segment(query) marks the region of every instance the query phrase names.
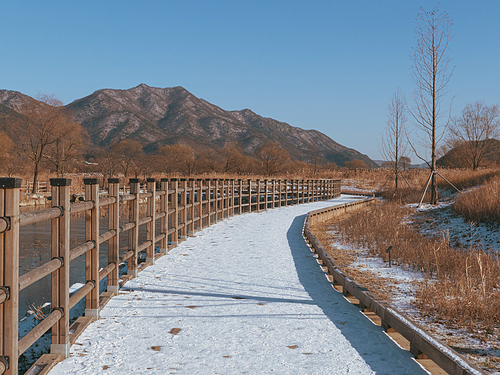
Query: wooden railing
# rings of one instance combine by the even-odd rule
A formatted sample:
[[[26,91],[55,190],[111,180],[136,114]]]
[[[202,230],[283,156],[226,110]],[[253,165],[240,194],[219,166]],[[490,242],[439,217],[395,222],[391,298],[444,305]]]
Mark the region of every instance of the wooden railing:
[[[141,190],[139,179],[130,179],[130,194],[120,194],[119,179],[108,178],[108,194],[99,194],[99,180],[95,178],[84,179],[85,197],[83,202],[72,203],[70,198],[71,180],[62,178],[51,179],[51,208],[38,211],[19,214],[19,203],[21,180],[16,178],[0,178],[0,374],[18,374],[18,358],[46,332],[51,329],[51,343],[50,352],[37,366],[38,371],[69,355],[70,346],[85,327],[94,319],[99,319],[100,310],[111,297],[117,294],[120,286],[129,279],[136,277],[140,271],[196,231],[233,215],[334,198],[340,195],[340,180],[289,180],[167,179],[147,179],[146,190]],[[19,242],[20,226],[36,223],[45,220],[52,220],[51,261],[19,276]],[[51,296],[52,312],[20,339],[18,321],[19,291],[51,274]],[[85,254],[85,282],[83,287],[70,296],[70,263]],[[85,241],[77,246],[70,249],[70,216],[81,212],[85,212]],[[85,316],[78,319],[70,327],[69,310],[85,297]],[[99,270],[100,245],[107,242],[108,246],[107,265]],[[100,207],[108,207],[108,227],[104,231],[99,225]],[[123,201],[128,203],[128,222],[120,224],[120,205]],[[120,252],[120,236],[128,231],[128,247]],[[146,224],[146,241],[139,243],[139,228]],[[119,265],[123,262],[128,262],[127,275],[119,276]],[[99,284],[107,276],[107,292],[100,291]],[[141,218],[140,203],[146,203],[146,215]],[[146,252],[146,263],[139,262],[141,252]]]
[[[392,339],[402,347],[410,351],[422,365],[432,374],[445,372],[452,375],[476,375],[487,374],[460,355],[447,345],[431,335],[405,315],[392,307],[366,288],[358,284],[340,268],[332,256],[310,229],[310,225],[326,221],[344,213],[361,209],[375,202],[375,198],[368,198],[359,201],[331,207],[310,212],[307,216],[304,227],[304,236],[318,255],[322,265],[329,274],[336,290],[340,291],[350,301],[359,307],[364,314],[382,327]]]

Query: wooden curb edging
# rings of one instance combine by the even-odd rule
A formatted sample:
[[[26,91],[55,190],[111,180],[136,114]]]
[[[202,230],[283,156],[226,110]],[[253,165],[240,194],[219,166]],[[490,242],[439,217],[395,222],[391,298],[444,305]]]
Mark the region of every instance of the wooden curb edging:
[[[304,223],[303,233],[305,238],[319,257],[333,279],[333,284],[342,287],[341,291],[345,296],[352,295],[359,301],[358,305],[362,311],[375,313],[380,319],[380,324],[386,332],[396,332],[409,342],[409,351],[418,359],[430,359],[443,370],[450,375],[486,375],[487,373],[480,369],[447,345],[431,335],[405,315],[392,307],[385,301],[366,288],[358,284],[343,271],[316,236],[311,232],[310,225],[328,220],[335,216],[362,208],[375,202],[375,198],[368,198],[359,201],[309,212]],[[424,367],[426,362],[418,360]]]

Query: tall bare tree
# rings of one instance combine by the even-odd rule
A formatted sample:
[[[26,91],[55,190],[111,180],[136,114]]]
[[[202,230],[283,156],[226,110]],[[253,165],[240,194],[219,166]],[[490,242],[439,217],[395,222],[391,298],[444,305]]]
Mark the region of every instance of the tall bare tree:
[[[463,156],[471,169],[476,170],[492,150],[490,140],[499,136],[500,132],[500,123],[497,119],[500,113],[498,105],[486,106],[481,100],[472,104],[467,104],[460,116],[454,118],[450,127],[451,138],[453,143],[460,146],[465,152]]]
[[[282,171],[286,165],[290,161],[290,157],[287,151],[281,147],[276,143],[266,143],[257,149],[256,154],[257,159],[260,161],[260,165],[262,170],[266,175],[271,176],[276,174]]]
[[[125,139],[113,145],[111,152],[115,154],[119,164],[121,170],[126,179],[129,175],[130,170],[136,166],[133,164],[140,164],[140,159],[144,153],[142,145],[139,141]]]
[[[453,68],[450,69],[450,60],[446,54],[450,39],[450,27],[452,23],[448,13],[439,11],[437,6],[429,12],[422,10],[417,15],[417,26],[415,32],[417,39],[417,45],[414,49],[412,60],[413,64],[413,79],[416,85],[416,89],[414,94],[415,106],[412,114],[418,128],[423,131],[423,144],[426,148],[430,148],[431,156],[430,163],[416,152],[415,146],[411,144],[418,157],[427,163],[431,172],[431,204],[437,204],[436,157],[436,149],[439,142],[442,138],[447,127],[449,119],[442,125],[437,123],[442,114],[441,109],[441,100],[446,93],[446,87],[449,82],[453,72]]]
[[[190,147],[182,144],[177,144],[173,145],[165,145],[159,149],[159,153],[164,156],[165,160],[166,173],[179,172],[185,175],[189,176],[194,173],[199,161],[200,153],[196,151]]]
[[[395,186],[396,190],[398,187],[399,178],[401,167],[401,157],[406,155],[408,148],[406,129],[405,125],[407,120],[406,115],[406,102],[404,96],[398,89],[394,94],[388,107],[388,120],[385,135],[382,139],[381,148],[381,153],[385,160],[389,162],[393,171]]]
[[[73,122],[59,100],[53,96],[45,95],[37,97],[38,101],[30,100],[21,107],[20,111],[21,115],[15,120],[16,124],[13,124],[16,130],[14,139],[20,150],[20,153],[29,159],[33,166],[33,193],[35,193],[40,169],[42,161],[53,155],[54,147],[58,142],[62,143],[64,139],[70,138],[72,133],[76,133],[80,126]]]
[[[234,142],[229,144],[222,150],[223,164],[223,172],[226,173],[233,172],[237,171],[241,169],[245,163],[245,158],[243,154],[242,150],[238,143]]]
[[[60,135],[55,142],[48,146],[47,154],[44,157],[47,162],[52,166],[59,177],[62,177],[67,171],[68,164],[73,161],[80,159],[83,159],[82,154],[84,147],[84,141],[88,139],[88,135],[81,125],[68,119],[67,123],[61,123]]]

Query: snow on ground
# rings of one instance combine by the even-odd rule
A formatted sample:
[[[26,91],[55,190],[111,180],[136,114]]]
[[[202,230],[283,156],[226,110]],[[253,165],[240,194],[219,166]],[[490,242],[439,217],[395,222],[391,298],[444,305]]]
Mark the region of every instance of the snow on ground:
[[[307,212],[317,209],[358,199],[354,197],[343,197],[333,201],[313,203],[236,216],[213,225],[189,238],[142,272],[137,279],[129,281],[101,312],[101,319],[91,324],[71,348],[71,356],[53,369],[50,374],[205,374],[422,374],[427,373],[413,360],[410,353],[401,349],[377,326],[361,314],[359,310],[333,289],[302,236],[303,223]]]
[[[499,252],[500,248],[500,226],[494,222],[488,223],[474,223],[468,222],[461,216],[455,213],[451,207],[453,202],[446,202],[435,206],[424,204],[417,208],[418,205],[414,204],[408,206],[416,209],[419,214],[413,217],[414,223],[424,235],[444,235],[452,246],[459,248],[469,248],[475,246],[487,251]]]

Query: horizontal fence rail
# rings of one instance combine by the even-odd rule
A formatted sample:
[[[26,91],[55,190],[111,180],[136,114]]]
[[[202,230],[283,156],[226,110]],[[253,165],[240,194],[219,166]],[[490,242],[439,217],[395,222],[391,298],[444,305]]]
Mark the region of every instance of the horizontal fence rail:
[[[0,374],[18,374],[18,357],[31,347],[42,335],[51,330],[50,354],[45,355],[33,367],[48,369],[56,362],[69,356],[69,347],[90,321],[99,318],[101,308],[113,295],[117,295],[120,286],[173,247],[197,231],[234,215],[267,210],[273,208],[330,199],[340,196],[341,180],[178,179],[174,178],[157,180],[150,177],[142,187],[139,179],[129,179],[129,189],[124,189],[117,178],[107,179],[108,192],[101,192],[98,178],[84,178],[84,196],[77,202],[72,195],[71,179],[59,178],[50,180],[51,208],[27,213],[18,212],[22,180],[15,178],[0,178]],[[19,276],[20,227],[47,220],[51,221],[51,260]],[[50,274],[52,311],[39,323],[19,340],[19,292]],[[85,279],[81,288],[70,296],[70,263],[85,255]],[[71,249],[70,235],[71,214],[85,213],[85,240]],[[70,309],[85,298],[85,315],[69,326]],[[107,243],[107,264],[100,269],[99,261],[102,243]],[[107,228],[100,227],[101,210],[107,211]],[[139,228],[146,225],[146,241],[139,242]],[[120,237],[126,233],[129,245],[120,249]],[[119,265],[127,262],[127,275],[119,275]],[[100,291],[100,281],[107,278],[107,291]],[[129,218],[126,223],[119,222],[124,213]],[[140,205],[146,205],[145,214]],[[140,261],[144,253],[145,263]]]
[[[485,373],[454,350],[431,335],[405,315],[393,308],[386,302],[364,287],[358,284],[345,273],[311,230],[310,226],[320,222],[324,222],[344,213],[357,210],[375,202],[375,198],[369,198],[355,202],[313,211],[307,215],[304,226],[304,236],[321,260],[322,264],[327,270],[332,279],[334,286],[346,296],[353,296],[357,304],[366,315],[375,314],[380,320],[380,324],[389,335],[393,337],[401,335],[409,344],[408,350],[419,360],[430,360],[447,373],[453,375],[480,375]]]

